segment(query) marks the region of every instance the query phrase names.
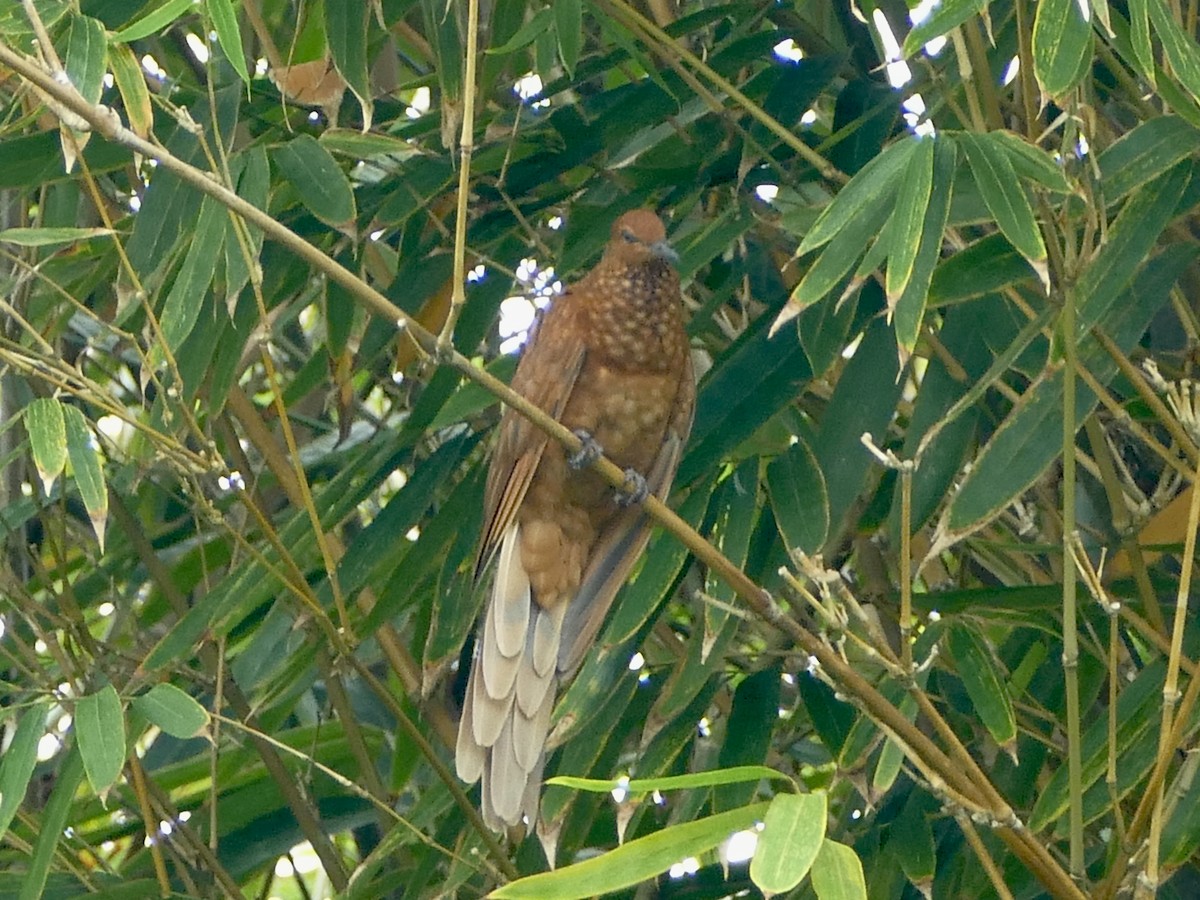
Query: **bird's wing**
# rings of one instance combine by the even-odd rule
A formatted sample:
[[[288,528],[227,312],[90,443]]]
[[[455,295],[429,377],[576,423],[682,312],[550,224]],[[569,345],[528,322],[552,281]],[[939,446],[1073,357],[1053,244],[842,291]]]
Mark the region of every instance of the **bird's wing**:
[[[475,574],[479,577],[513,523],[549,439],[543,431],[514,410],[507,408],[502,419],[494,457],[489,468],[484,497],[484,526],[476,559]],[[555,419],[559,419],[569,399],[585,357],[585,349],[566,294],[553,303],[531,335],[512,382],[512,388]]]
[[[614,520],[604,532],[592,554],[579,589],[569,605],[563,622],[558,661],[558,672],[567,679],[576,671],[592,644],[618,591],[649,540],[651,523],[640,508],[631,508]],[[693,369],[689,357],[681,379],[674,410],[660,450],[646,476],[647,487],[657,498],[665,502],[690,432],[694,415],[696,389]]]

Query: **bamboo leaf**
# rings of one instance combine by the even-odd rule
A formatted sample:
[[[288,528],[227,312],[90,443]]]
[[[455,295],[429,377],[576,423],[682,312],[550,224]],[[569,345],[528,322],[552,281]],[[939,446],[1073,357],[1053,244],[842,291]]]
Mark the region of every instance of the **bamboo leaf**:
[[[220,45],[225,55],[243,82],[248,85],[251,80],[246,64],[240,28],[236,13],[233,8],[232,0],[204,0]]]
[[[886,276],[886,294],[889,308],[893,309],[908,284],[924,233],[925,215],[929,205],[933,176],[935,138],[918,139],[905,177],[898,188],[896,201],[889,224],[889,255]]]
[[[347,178],[330,153],[312,136],[301,134],[284,144],[274,147],[271,154],[274,162],[294,188],[304,204],[318,219],[335,228],[352,229],[357,213],[353,191]]]
[[[812,884],[818,900],[867,900],[866,884],[861,861],[852,848],[827,838],[823,843],[812,867]]]
[[[796,887],[809,871],[820,850],[825,837],[827,814],[827,798],[824,792],[799,794],[777,794],[772,800],[764,818],[763,827],[750,868],[750,876],[755,885],[767,896],[787,892]]]
[[[67,455],[65,420],[61,404],[54,398],[39,398],[32,401],[26,408],[24,415],[25,428],[30,438],[33,460],[48,497],[55,481],[65,467]]]
[[[82,412],[72,406],[63,407],[67,450],[71,465],[73,477],[97,537],[100,551],[104,551],[108,509],[108,495],[100,449]]]
[[[131,700],[131,706],[153,724],[174,737],[185,739],[196,737],[207,729],[210,719],[208,711],[189,695],[179,688],[169,683],[159,683],[146,693]]]
[[[522,878],[494,890],[490,896],[502,900],[568,900],[597,896],[630,887],[664,872],[680,860],[709,851],[735,832],[751,826],[763,816],[768,807],[768,803],[758,803],[744,808],[669,827],[629,842],[618,848],[584,861],[552,871]]]
[[[1045,0],[1037,4],[1032,39],[1032,45],[1035,73],[1042,90],[1052,97],[1060,97],[1076,87],[1087,71],[1092,55],[1092,35],[1090,23],[1084,17],[1077,0]]]
[[[95,792],[102,795],[115,783],[124,765],[126,751],[124,718],[120,699],[114,687],[110,684],[96,692],[80,698],[76,703],[74,724],[80,752],[89,783]]]
[[[997,744],[1011,755],[1015,753],[1017,726],[1012,700],[1006,682],[999,669],[993,653],[981,635],[965,623],[959,622],[951,625],[947,634],[947,644],[956,664],[958,674],[979,717]]]
[[[1007,153],[988,135],[963,134],[957,137],[965,152],[977,185],[1000,230],[1014,247],[1024,256],[1036,270],[1043,271],[1046,251],[1033,211],[1018,182],[1015,170]]]

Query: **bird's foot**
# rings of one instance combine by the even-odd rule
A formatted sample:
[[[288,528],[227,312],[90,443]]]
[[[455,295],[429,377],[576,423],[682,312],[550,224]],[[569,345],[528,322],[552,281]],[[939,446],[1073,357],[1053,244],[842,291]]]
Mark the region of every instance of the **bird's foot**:
[[[625,480],[623,485],[616,495],[616,504],[622,508],[642,503],[650,493],[645,477],[632,468],[626,468],[624,472]]]
[[[583,429],[576,429],[572,431],[582,444],[581,450],[570,455],[567,460],[568,465],[573,469],[578,470],[590,465],[603,455],[602,448],[590,433]]]

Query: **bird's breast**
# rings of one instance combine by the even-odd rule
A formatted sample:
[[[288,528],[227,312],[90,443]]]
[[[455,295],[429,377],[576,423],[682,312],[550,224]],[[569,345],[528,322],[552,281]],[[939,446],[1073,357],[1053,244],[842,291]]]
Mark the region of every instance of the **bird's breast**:
[[[678,391],[679,373],[633,372],[598,364],[585,367],[563,417],[564,424],[573,429],[583,429],[593,436],[610,458],[619,465],[636,469],[644,473],[651,465],[659,452]]]

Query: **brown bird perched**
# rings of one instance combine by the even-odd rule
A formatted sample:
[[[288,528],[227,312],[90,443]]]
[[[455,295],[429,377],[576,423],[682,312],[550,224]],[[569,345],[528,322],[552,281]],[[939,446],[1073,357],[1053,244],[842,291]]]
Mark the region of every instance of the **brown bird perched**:
[[[597,267],[555,299],[529,341],[512,382],[513,388],[584,439],[585,453],[574,456],[512,409],[505,412],[486,484],[484,525],[476,567],[477,577],[494,555],[499,555],[487,609],[481,621],[457,739],[456,766],[459,777],[470,784],[482,777],[483,819],[495,829],[536,821],[549,725],[559,686],[575,673],[596,636],[617,592],[649,539],[649,522],[635,502],[649,492],[665,500],[693,421],[695,389],[674,252],[667,243],[663,223],[653,211],[643,209],[625,213],[612,225],[611,238]],[[600,449],[628,473],[629,494],[615,495],[608,483],[584,465]]]

